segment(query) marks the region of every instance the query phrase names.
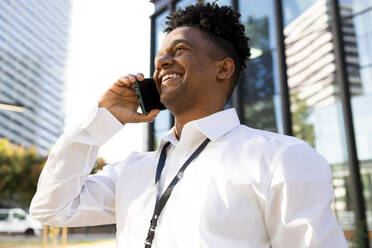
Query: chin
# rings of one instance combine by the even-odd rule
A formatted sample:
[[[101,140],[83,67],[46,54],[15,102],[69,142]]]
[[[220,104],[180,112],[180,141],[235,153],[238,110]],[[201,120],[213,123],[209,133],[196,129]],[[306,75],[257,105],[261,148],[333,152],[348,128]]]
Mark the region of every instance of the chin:
[[[161,96],[160,100],[167,109],[173,114],[179,113],[185,106],[185,102],[184,98],[177,94],[165,94]]]
[[[178,86],[178,87],[171,88],[167,87],[161,89],[160,100],[164,105],[166,108],[171,109],[173,105],[176,105],[180,103],[185,102],[184,97],[185,99],[185,94],[186,90],[182,86]]]

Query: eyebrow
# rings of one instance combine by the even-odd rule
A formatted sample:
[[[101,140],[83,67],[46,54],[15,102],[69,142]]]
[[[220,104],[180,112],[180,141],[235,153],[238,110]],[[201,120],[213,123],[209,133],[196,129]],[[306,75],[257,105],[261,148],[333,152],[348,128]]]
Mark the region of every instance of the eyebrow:
[[[193,48],[195,47],[188,41],[184,39],[176,39],[176,41],[175,39],[167,49],[169,49],[169,47],[174,47],[179,44],[182,43],[184,43]],[[161,50],[158,50],[157,55],[156,53],[156,57],[159,56],[159,52],[161,52]]]
[[[171,45],[172,47],[175,46],[180,43],[185,43],[190,46],[193,47],[194,47],[191,43],[184,39],[177,39],[173,41]]]
[[[172,41],[172,43],[167,49],[171,48],[169,47],[174,47],[181,43],[185,43],[186,44],[192,48],[194,48],[194,47],[191,43],[186,40],[182,39],[179,39]],[[155,60],[157,56],[158,57],[161,51],[162,50],[158,50],[158,51],[155,56]]]

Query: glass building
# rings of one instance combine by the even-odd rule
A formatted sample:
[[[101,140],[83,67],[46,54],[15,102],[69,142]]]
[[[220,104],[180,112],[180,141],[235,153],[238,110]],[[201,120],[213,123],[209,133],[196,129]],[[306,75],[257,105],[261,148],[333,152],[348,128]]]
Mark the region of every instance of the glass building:
[[[59,1],[48,0],[38,1],[22,1],[0,0],[0,104],[24,106],[24,112],[8,111],[0,108],[0,137],[8,138],[12,142],[25,146],[35,145],[42,155],[46,155],[51,146],[61,134],[64,124],[64,118],[62,113],[64,84],[63,77],[67,53],[68,33],[70,22],[71,0]]]
[[[230,5],[241,13],[241,22],[245,25],[246,33],[250,38],[249,43],[253,54],[228,105],[236,108],[242,123],[252,127],[295,136],[306,141],[328,160],[332,168],[335,197],[332,207],[347,237],[363,247],[369,247],[368,234],[372,239],[372,124],[372,46],[372,0],[263,0],[259,1],[247,0],[219,0],[218,5]],[[150,72],[154,73],[154,59],[161,42],[165,35],[163,31],[166,18],[170,11],[198,2],[214,2],[212,1],[182,0],[178,1],[166,0],[153,0],[156,9],[152,16]],[[156,149],[160,137],[174,124],[174,119],[169,112],[163,111],[149,127],[148,150]]]

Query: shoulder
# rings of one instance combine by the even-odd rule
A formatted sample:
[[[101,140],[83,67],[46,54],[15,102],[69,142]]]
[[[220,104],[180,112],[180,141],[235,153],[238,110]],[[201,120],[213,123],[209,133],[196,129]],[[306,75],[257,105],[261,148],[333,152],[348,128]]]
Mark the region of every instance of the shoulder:
[[[280,134],[251,128],[244,125],[240,125],[228,134],[231,145],[246,157],[247,161],[256,161],[255,167],[259,167],[259,171],[265,171],[266,183],[273,184],[284,181],[301,180],[301,181],[322,180],[331,180],[331,171],[328,162],[306,142],[295,137]],[[246,165],[250,167],[255,165]]]
[[[301,142],[303,142],[303,141],[295,137],[281,134],[268,131],[251,128],[245,125],[239,125],[238,127],[233,130],[232,134],[238,136],[242,136],[247,140],[253,140],[268,144],[272,143],[273,144],[279,144],[283,146],[286,146]]]
[[[326,159],[317,152],[309,145],[305,141],[300,143],[294,144],[281,151],[277,156],[273,162],[274,166],[273,171],[273,177],[271,185],[274,185],[283,182],[302,182],[304,183],[326,181],[329,182],[332,180],[332,176],[331,169]]]
[[[236,147],[239,152],[247,154],[251,157],[260,156],[264,157],[265,161],[271,164],[280,153],[290,147],[299,145],[307,143],[295,137],[285,135],[267,131],[251,128],[244,125],[240,125],[222,138],[229,142],[229,146]]]

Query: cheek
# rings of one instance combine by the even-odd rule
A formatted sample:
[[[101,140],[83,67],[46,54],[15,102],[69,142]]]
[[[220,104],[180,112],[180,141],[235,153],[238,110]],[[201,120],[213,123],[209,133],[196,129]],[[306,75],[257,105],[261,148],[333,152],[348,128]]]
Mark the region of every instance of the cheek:
[[[156,70],[153,75],[153,80],[154,78],[156,89],[157,87],[158,92],[160,92],[160,84],[158,80],[159,71]]]

